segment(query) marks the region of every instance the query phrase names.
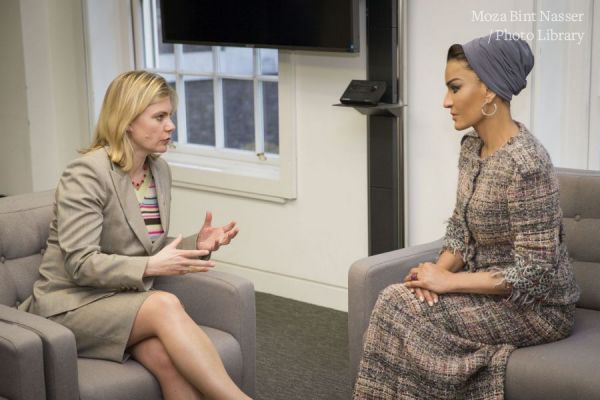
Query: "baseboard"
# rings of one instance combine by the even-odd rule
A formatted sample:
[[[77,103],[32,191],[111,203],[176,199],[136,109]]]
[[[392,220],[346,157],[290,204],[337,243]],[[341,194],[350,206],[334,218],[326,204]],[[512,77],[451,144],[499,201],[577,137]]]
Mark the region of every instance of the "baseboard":
[[[217,260],[215,260],[217,270],[234,274],[244,277],[253,282],[256,291],[263,292],[308,303],[333,309],[346,312],[348,308],[347,293],[347,288],[325,284],[317,282],[262,270],[254,268],[231,264]]]

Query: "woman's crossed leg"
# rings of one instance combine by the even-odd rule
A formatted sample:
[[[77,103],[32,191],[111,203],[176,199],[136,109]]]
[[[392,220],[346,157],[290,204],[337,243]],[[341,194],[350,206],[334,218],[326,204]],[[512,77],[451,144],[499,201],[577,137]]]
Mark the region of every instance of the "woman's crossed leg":
[[[156,376],[166,399],[200,399],[200,394],[209,399],[229,399],[233,400],[250,399],[235,384],[228,375],[212,342],[199,326],[191,319],[176,296],[167,292],[157,291],[145,300],[137,314],[128,343],[133,356]]]

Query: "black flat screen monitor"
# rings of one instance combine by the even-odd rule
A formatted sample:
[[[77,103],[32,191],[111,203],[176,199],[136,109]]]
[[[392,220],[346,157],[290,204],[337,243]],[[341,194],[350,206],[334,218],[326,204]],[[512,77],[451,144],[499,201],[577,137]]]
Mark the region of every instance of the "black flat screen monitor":
[[[347,52],[359,52],[358,0],[160,0],[163,42],[176,43],[270,48]]]

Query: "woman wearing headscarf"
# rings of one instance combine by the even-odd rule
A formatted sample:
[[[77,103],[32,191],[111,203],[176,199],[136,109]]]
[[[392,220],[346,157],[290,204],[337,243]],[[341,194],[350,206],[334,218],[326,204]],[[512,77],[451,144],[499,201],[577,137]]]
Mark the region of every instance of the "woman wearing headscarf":
[[[516,348],[555,341],[568,336],[573,326],[575,306],[579,293],[569,262],[563,231],[557,179],[548,153],[524,125],[511,119],[510,100],[526,86],[526,78],[533,66],[534,59],[528,44],[520,39],[498,32],[471,41],[463,45],[455,44],[448,51],[445,78],[447,89],[443,107],[449,108],[456,130],[473,129],[464,135],[461,146],[456,206],[447,226],[443,247],[437,260],[421,264],[411,269],[402,284],[395,284],[382,291],[374,308],[365,338],[363,356],[354,392],[354,399],[503,399],[506,366],[510,353]]]

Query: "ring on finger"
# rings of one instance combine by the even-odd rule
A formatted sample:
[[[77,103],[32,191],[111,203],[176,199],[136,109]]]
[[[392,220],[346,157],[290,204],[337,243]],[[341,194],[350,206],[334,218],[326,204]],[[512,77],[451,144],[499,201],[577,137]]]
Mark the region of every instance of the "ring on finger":
[[[417,280],[418,278],[417,273],[412,273],[410,276],[410,280],[413,281]]]

